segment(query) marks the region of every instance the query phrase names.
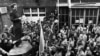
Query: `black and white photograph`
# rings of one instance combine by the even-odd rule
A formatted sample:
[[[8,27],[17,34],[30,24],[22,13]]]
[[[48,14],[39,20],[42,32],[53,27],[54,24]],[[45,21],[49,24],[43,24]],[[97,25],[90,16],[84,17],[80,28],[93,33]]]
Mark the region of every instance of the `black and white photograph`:
[[[0,0],[0,56],[100,56],[100,0]]]

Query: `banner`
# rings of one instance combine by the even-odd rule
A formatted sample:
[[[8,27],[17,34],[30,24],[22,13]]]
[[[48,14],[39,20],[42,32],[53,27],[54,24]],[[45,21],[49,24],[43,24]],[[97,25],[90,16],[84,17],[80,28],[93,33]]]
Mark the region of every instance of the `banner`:
[[[39,56],[41,56],[44,51],[45,42],[44,37],[43,31],[41,23],[41,20],[40,23],[40,38],[39,51]]]

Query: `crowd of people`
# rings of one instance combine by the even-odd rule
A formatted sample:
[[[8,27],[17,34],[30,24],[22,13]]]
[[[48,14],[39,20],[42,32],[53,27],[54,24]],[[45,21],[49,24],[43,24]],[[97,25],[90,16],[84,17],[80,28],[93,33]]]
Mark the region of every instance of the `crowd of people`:
[[[44,21],[42,23],[43,30],[44,34],[45,44],[45,50],[43,54],[43,56],[99,56],[100,54],[100,50],[99,52],[100,48],[100,26],[98,25],[93,24],[91,23],[86,26],[84,26],[81,24],[80,23],[78,27],[76,27],[73,25],[70,27],[65,24],[65,26],[64,24],[60,30],[59,27],[59,21],[57,19],[56,20],[54,16],[50,16],[48,20],[44,19]],[[24,23],[24,26],[26,25],[26,29],[27,27],[30,31],[37,33],[36,34],[35,38],[36,36],[38,40],[37,41],[39,42],[40,31],[39,22],[38,23],[32,22],[30,23],[26,22],[28,23]],[[24,28],[25,30],[25,27],[22,28]]]
[[[99,25],[91,24],[93,23],[87,25],[86,27],[81,24],[80,23],[78,27],[73,26],[75,25],[70,26],[70,27],[65,24],[66,25],[59,25],[59,19],[58,21],[56,13],[50,13],[52,14],[48,17],[46,17],[45,16],[44,21],[41,22],[43,30],[44,37],[45,43],[44,51],[43,54],[42,52],[43,56],[100,56],[100,25]],[[12,32],[12,28],[9,28],[5,27],[4,30],[5,30],[0,36],[0,56],[7,56],[7,52],[11,51],[9,50],[12,49],[16,44],[16,46],[20,45],[21,41],[23,41],[23,39],[24,39],[25,42],[27,38],[30,44],[31,42],[32,47],[33,47],[31,51],[28,53],[32,54],[28,56],[39,56],[39,43],[40,39],[39,41],[40,35],[40,21],[39,21],[36,23],[31,21],[31,22],[26,21],[28,22],[23,22],[21,23],[22,30],[22,37],[25,36],[29,36],[24,38],[22,38],[17,40],[19,41],[16,42],[11,39],[15,37],[18,35],[14,35]],[[62,27],[60,30],[59,26],[63,26]],[[21,28],[20,28],[19,28],[16,30],[21,29]],[[31,38],[28,38],[29,37]]]

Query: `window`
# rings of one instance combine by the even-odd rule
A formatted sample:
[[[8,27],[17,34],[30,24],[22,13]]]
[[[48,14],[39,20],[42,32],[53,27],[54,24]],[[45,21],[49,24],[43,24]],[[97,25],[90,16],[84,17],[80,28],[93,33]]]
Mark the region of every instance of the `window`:
[[[37,12],[37,8],[32,8],[32,12]]]
[[[94,24],[96,24],[97,17],[97,13],[98,9],[96,8],[91,8],[93,9],[89,8],[83,9],[85,8],[81,9],[83,8],[80,8],[76,9],[78,8],[73,8],[72,11],[72,22],[71,20],[72,24],[77,24],[81,22],[81,24],[83,20],[83,24],[87,24],[91,22]],[[85,23],[84,21],[85,19]],[[75,21],[75,22],[74,23],[74,21]]]
[[[24,11],[26,13],[30,13],[30,8],[25,8]]]
[[[69,11],[68,13],[69,8],[67,7],[59,7],[59,22],[60,20],[59,24],[59,28],[63,28],[61,27],[65,24],[68,26],[70,22],[69,19]]]
[[[40,13],[41,12],[45,12],[45,9],[43,8],[39,8]]]
[[[32,14],[32,16],[38,16],[38,14]]]
[[[59,16],[60,23],[66,23],[68,20],[68,8],[66,7],[60,7],[59,12],[60,15]]]
[[[31,15],[29,14],[25,14],[26,17],[29,17]]]
[[[42,18],[43,19],[46,16],[46,9],[45,8],[25,8],[23,9],[24,15],[28,18],[30,19],[31,18],[32,21],[32,19],[35,20],[35,21],[38,20],[39,17],[40,19]],[[35,20],[35,19],[37,19]]]
[[[45,14],[41,14],[38,16],[45,16]]]
[[[80,17],[83,17],[84,13],[84,9],[80,9]]]
[[[95,9],[86,9],[86,16],[85,14],[86,18],[86,22],[88,19],[88,22],[84,24],[88,24],[89,22],[93,22],[91,23],[96,24],[97,16],[97,12],[98,10],[94,8]]]
[[[25,15],[29,14],[35,16],[45,16],[46,12],[45,8],[24,8],[24,13]]]
[[[84,13],[84,9],[81,9],[77,8],[79,9],[74,8],[73,10],[72,8],[72,22],[71,20],[72,24],[76,24],[83,23]]]

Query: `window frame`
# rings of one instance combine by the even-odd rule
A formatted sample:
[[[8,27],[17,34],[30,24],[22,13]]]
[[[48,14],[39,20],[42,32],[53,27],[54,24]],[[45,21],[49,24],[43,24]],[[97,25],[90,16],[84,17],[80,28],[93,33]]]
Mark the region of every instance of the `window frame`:
[[[74,16],[75,20],[74,21],[77,19],[77,16],[78,18],[81,18],[81,17],[84,18],[85,21],[84,21],[84,23],[82,24],[87,25],[86,20],[88,20],[88,23],[89,23],[89,21],[91,18],[92,17],[93,24],[96,24],[96,23],[94,23],[95,22],[98,20],[94,18],[97,18],[97,11],[98,11],[98,8],[93,8],[92,11],[91,8],[88,8],[88,9],[86,8],[85,9],[84,8],[79,8],[82,9],[82,10],[79,10],[78,8],[72,8],[72,14],[71,15],[72,15],[71,18],[72,20],[70,21],[73,22],[73,19],[72,19]],[[72,25],[79,25],[77,23],[71,23]],[[83,16],[79,14],[81,13],[82,11],[85,11],[83,12]],[[76,15],[77,12],[76,11],[79,11],[79,13],[78,13],[79,15]],[[92,14],[90,15],[90,11]],[[89,14],[87,15],[87,13]],[[75,11],[73,12],[73,11]],[[89,18],[87,19],[87,18]],[[77,9],[78,9],[78,10]],[[84,10],[83,10],[84,9]],[[96,14],[96,15],[95,14]],[[80,24],[80,23],[79,24]]]
[[[25,12],[25,8],[23,9],[23,13],[26,14],[30,14],[29,18],[30,17],[45,17],[46,15],[46,9],[47,8],[43,7],[38,8],[34,7],[35,8],[28,8],[29,10],[29,12]],[[33,9],[36,8],[36,9],[38,11],[34,12],[31,10]],[[40,12],[40,10],[41,8],[44,9],[44,12]],[[40,16],[40,14],[44,14],[44,16]],[[37,14],[37,16],[31,16],[34,15]]]

